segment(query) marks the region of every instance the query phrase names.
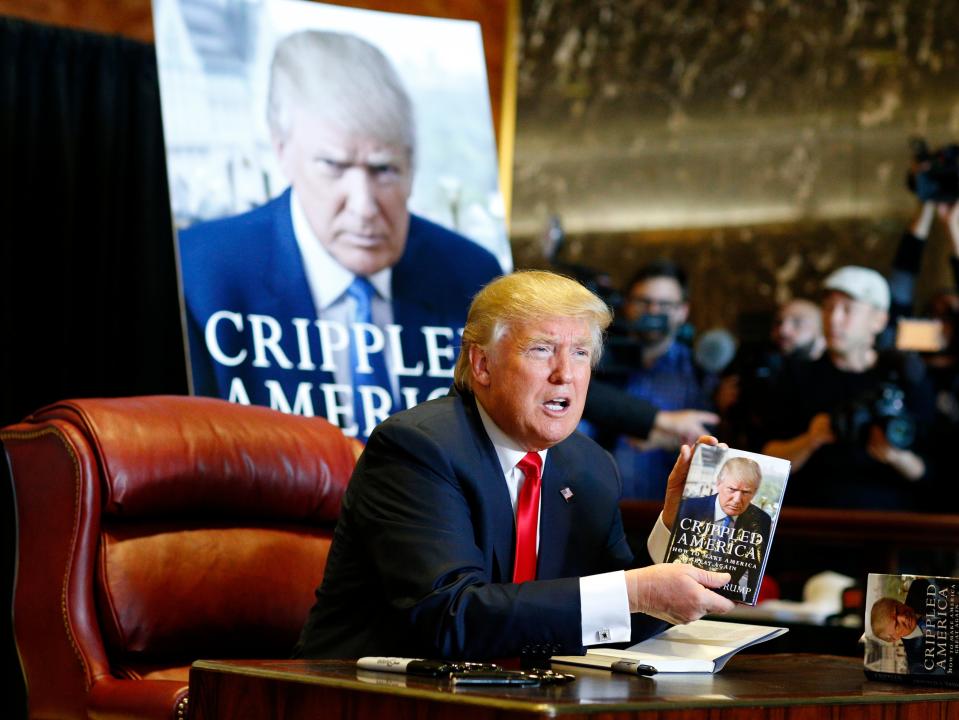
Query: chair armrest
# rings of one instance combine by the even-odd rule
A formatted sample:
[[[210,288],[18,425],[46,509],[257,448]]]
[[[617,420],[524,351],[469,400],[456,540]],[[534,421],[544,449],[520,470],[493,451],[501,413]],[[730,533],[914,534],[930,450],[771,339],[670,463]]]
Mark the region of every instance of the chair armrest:
[[[186,702],[189,686],[187,682],[174,680],[128,680],[111,677],[99,679],[90,690],[87,712],[90,720],[184,720],[187,716],[187,706]]]

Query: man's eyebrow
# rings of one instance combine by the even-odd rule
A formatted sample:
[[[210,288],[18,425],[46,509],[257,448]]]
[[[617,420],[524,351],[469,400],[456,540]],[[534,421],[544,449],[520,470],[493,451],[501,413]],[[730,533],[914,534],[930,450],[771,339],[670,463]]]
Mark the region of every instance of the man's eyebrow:
[[[322,156],[326,157],[331,156],[348,157],[349,153],[341,147],[330,145],[322,145],[316,148],[315,147],[313,154],[316,156]]]
[[[557,339],[545,336],[532,336],[527,338],[522,344],[525,349],[536,345],[553,345],[557,343]]]
[[[382,152],[376,152],[367,154],[361,158],[367,164],[372,164],[395,163],[404,159],[402,153],[384,151]]]
[[[531,347],[535,345],[556,345],[563,341],[561,338],[546,336],[531,336],[522,343],[522,347]],[[591,347],[591,338],[587,336],[573,339],[571,344],[576,347],[583,346]]]

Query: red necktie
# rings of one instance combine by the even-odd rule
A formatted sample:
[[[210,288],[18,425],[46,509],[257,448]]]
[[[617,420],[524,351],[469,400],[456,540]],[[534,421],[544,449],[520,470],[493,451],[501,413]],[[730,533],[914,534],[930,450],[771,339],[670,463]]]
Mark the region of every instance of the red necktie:
[[[517,467],[524,473],[525,479],[519,495],[516,517],[516,549],[514,565],[513,582],[518,583],[536,579],[538,521],[540,500],[542,460],[538,453],[529,452],[517,463]]]

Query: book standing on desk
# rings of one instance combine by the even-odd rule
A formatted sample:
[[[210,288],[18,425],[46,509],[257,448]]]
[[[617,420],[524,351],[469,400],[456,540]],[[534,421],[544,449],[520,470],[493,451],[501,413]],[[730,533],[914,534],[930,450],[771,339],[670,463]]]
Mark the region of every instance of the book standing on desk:
[[[778,518],[791,464],[783,459],[735,449],[697,444],[691,463],[681,503],[674,519],[665,562],[682,562],[710,571],[730,573],[731,581],[715,591],[739,603],[755,605]]]
[[[866,593],[864,646],[864,668],[866,676],[874,680],[955,686],[959,686],[959,578],[910,575],[869,574]]]

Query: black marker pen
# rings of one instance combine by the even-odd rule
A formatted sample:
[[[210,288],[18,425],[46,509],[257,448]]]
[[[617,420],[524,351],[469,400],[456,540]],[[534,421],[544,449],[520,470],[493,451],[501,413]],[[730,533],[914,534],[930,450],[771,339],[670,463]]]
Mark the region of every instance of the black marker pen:
[[[643,676],[651,676],[657,674],[657,669],[653,666],[642,664],[637,662],[620,660],[613,663],[610,668],[612,672],[619,673]]]

